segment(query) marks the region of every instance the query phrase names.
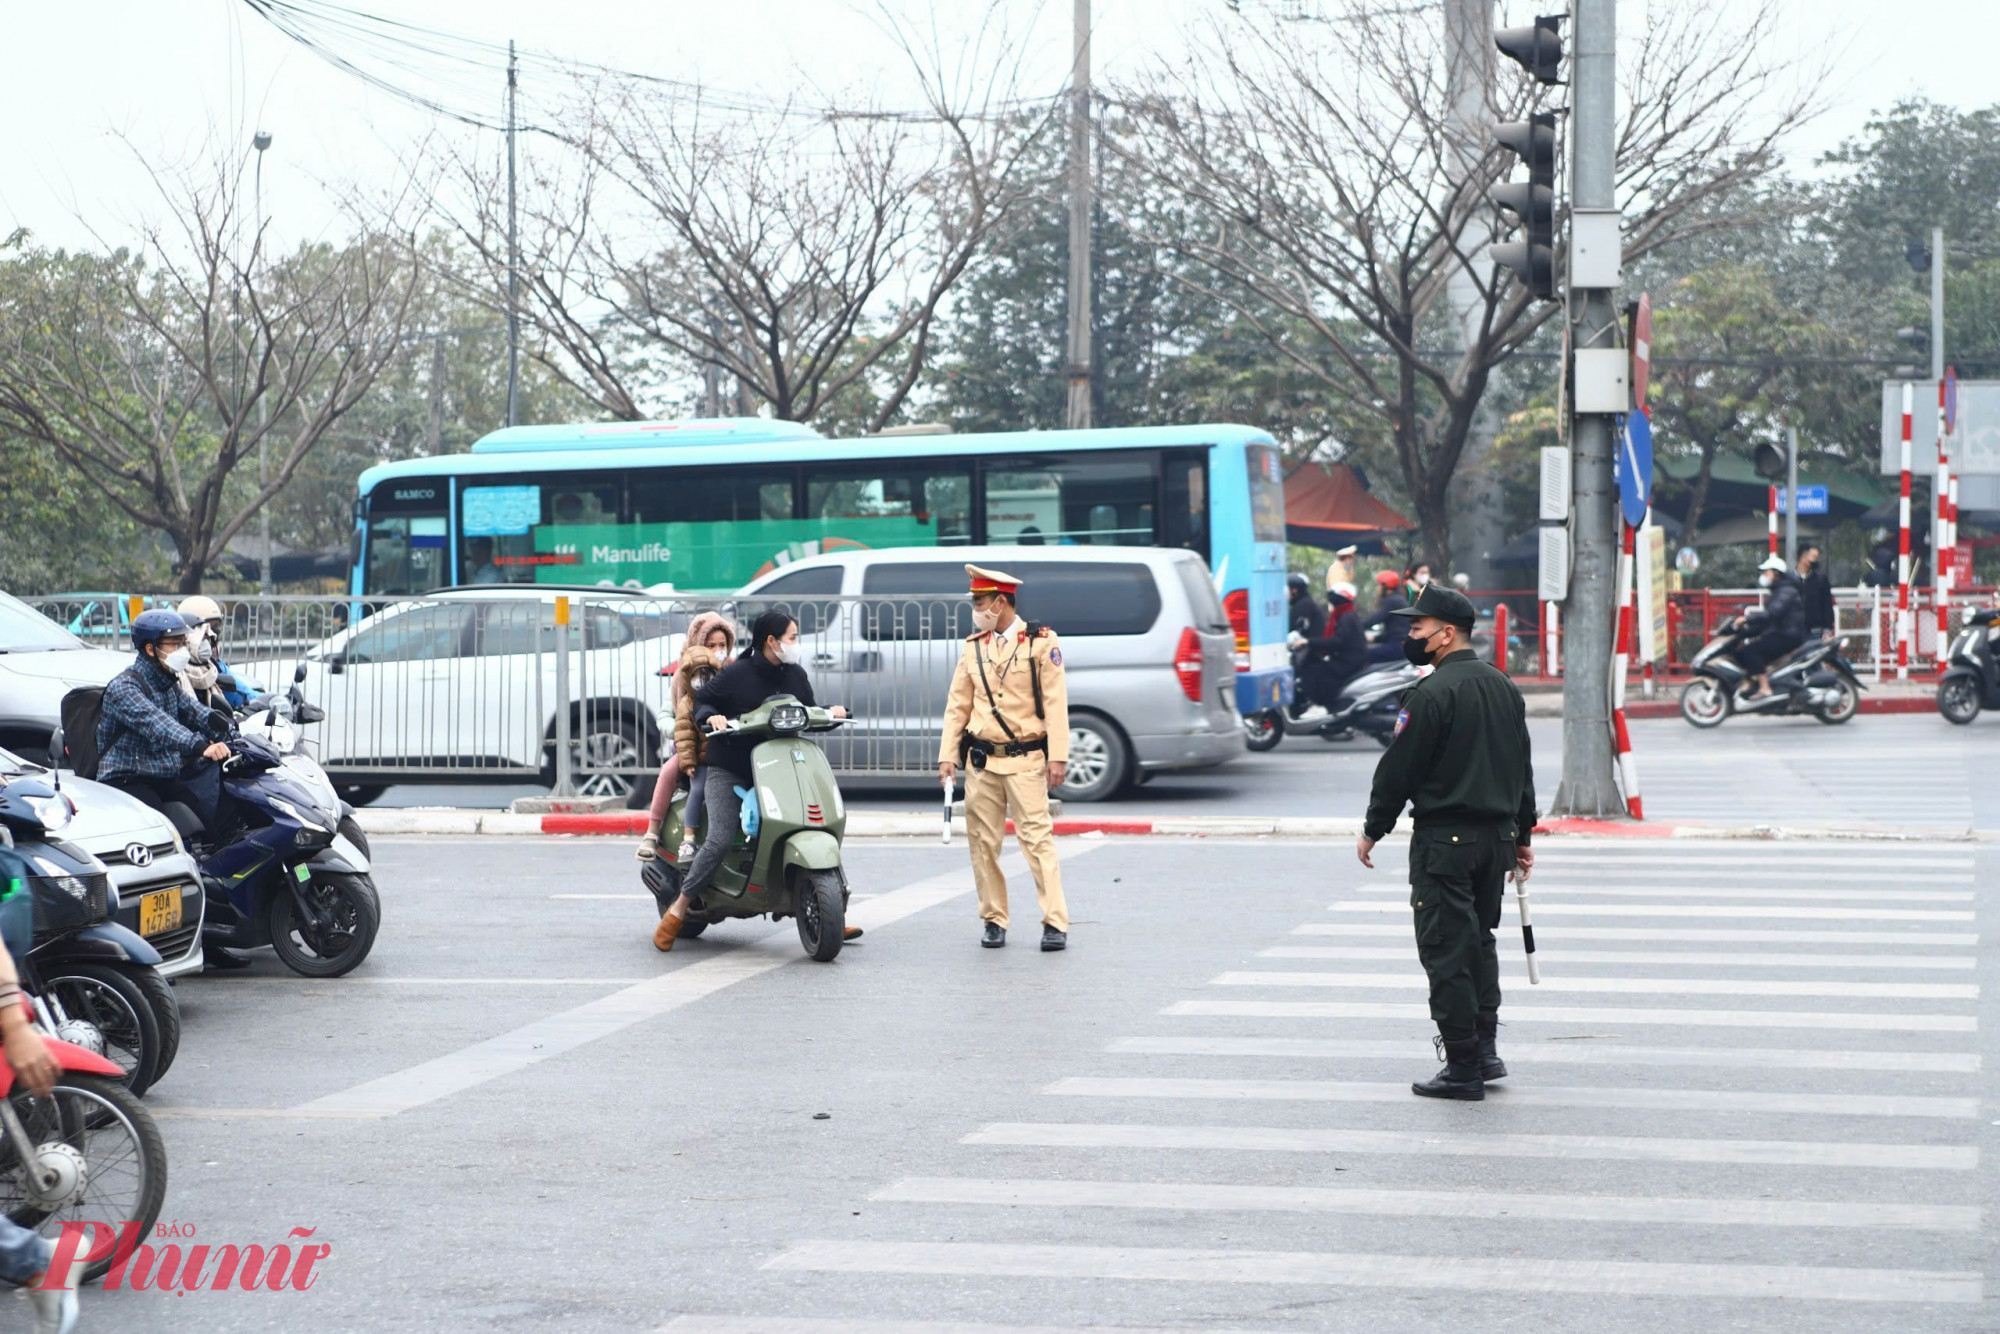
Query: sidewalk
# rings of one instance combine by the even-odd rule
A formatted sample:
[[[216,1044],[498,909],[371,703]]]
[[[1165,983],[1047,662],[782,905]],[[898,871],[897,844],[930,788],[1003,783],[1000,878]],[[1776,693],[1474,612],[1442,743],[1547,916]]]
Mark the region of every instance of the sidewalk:
[[[1576,820],[1546,820],[1535,828],[1537,836],[1619,838],[1893,841],[1982,841],[1988,836],[1970,829],[1900,825],[1792,825]],[[643,811],[584,814],[540,815],[448,808],[360,809],[355,815],[369,835],[471,835],[486,836],[569,835],[637,837],[644,832],[647,816]],[[1053,822],[1057,836],[1130,836],[1322,839],[1358,837],[1362,829],[1359,818],[1187,816],[1147,818],[1059,818]],[[940,819],[936,812],[855,811],[847,817],[847,838],[940,838]],[[954,821],[954,841],[963,841],[966,829],[962,817]]]

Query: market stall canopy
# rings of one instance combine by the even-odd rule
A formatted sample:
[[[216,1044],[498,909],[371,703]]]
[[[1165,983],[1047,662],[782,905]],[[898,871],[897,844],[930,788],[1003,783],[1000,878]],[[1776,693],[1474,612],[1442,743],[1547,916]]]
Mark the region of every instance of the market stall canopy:
[[[1740,509],[1762,515],[1767,509],[1769,480],[1758,475],[1747,455],[1719,452],[1712,464],[1707,504],[1710,509]],[[1856,518],[1890,497],[1888,491],[1874,479],[1805,466],[1805,452],[1801,451],[1800,485],[1827,487],[1830,519]],[[1656,469],[1680,483],[1691,484],[1699,470],[1699,459],[1688,454],[1656,458]],[[1682,501],[1684,493],[1672,498],[1676,505]]]
[[[1333,550],[1380,541],[1385,537],[1414,530],[1418,526],[1371,495],[1361,474],[1348,465],[1307,463],[1294,470],[1285,480],[1286,536],[1291,543]]]

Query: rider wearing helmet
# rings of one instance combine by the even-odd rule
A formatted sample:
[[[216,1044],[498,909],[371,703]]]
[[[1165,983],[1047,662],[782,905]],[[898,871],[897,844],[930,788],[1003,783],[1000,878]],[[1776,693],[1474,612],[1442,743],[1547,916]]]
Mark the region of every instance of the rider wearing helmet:
[[[220,655],[220,636],[224,618],[220,604],[205,595],[194,595],[184,600],[177,609],[186,620],[190,631],[189,646],[193,661],[183,677],[184,683],[198,701],[233,710],[242,708],[249,699]]]
[[[129,629],[138,658],[105,687],[97,733],[99,780],[125,791],[159,810],[176,801],[187,805],[211,829],[215,827],[220,801],[219,768],[213,763],[229,756],[229,747],[208,734],[210,711],[182,688],[180,677],[192,663],[187,622],[179,612],[152,608],[134,618]]]
[[[1288,633],[1309,637],[1319,633],[1325,625],[1325,618],[1321,613],[1319,604],[1312,595],[1310,579],[1303,573],[1293,573],[1288,576]]]
[[[1305,650],[1298,677],[1301,689],[1310,700],[1331,711],[1348,683],[1366,668],[1368,652],[1365,637],[1358,617],[1353,614],[1355,590],[1351,583],[1337,582],[1329,589],[1328,596],[1332,611],[1323,634],[1305,636],[1299,646]]]

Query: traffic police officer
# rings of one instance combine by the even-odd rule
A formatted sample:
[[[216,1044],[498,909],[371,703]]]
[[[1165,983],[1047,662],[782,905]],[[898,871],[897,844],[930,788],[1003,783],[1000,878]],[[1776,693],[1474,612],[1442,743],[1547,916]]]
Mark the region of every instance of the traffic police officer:
[[[1410,662],[1437,668],[1406,692],[1392,743],[1378,763],[1357,855],[1372,870],[1371,850],[1389,833],[1407,802],[1414,824],[1409,851],[1411,902],[1420,959],[1429,978],[1431,1015],[1438,1028],[1445,1067],[1433,1079],[1412,1085],[1418,1095],[1469,1100],[1483,1099],[1484,1081],[1506,1076],[1495,1045],[1500,996],[1494,929],[1499,922],[1506,875],[1518,866],[1524,876],[1533,864],[1530,837],[1537,815],[1524,701],[1506,674],[1477,658],[1468,643],[1476,612],[1463,593],[1433,583],[1422,589],[1411,606],[1391,613],[1409,624],[1402,650]]]
[[[1014,606],[1021,580],[1008,574],[967,564],[976,632],[966,640],[948,692],[938,764],[941,782],[951,783],[960,764],[967,764],[965,810],[980,915],[984,921],[983,947],[1004,947],[1009,917],[1006,884],[998,860],[1010,809],[1020,845],[1034,877],[1043,924],[1042,951],[1064,950],[1069,923],[1048,805],[1049,790],[1064,783],[1069,743],[1066,687],[1059,639],[1053,630],[1021,621]]]

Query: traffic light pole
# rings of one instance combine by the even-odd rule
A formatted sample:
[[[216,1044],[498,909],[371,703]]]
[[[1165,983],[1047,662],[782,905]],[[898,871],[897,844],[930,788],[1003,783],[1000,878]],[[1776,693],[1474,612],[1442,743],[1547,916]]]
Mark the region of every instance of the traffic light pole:
[[[1611,724],[1611,680],[1618,544],[1616,526],[1618,502],[1613,470],[1614,414],[1576,412],[1572,423],[1574,556],[1565,615],[1563,777],[1550,812],[1558,816],[1619,820],[1628,814],[1617,787]],[[1572,214],[1616,212],[1615,0],[1576,0],[1571,122]],[[1567,295],[1572,350],[1616,348],[1618,320],[1612,288],[1572,288]]]

